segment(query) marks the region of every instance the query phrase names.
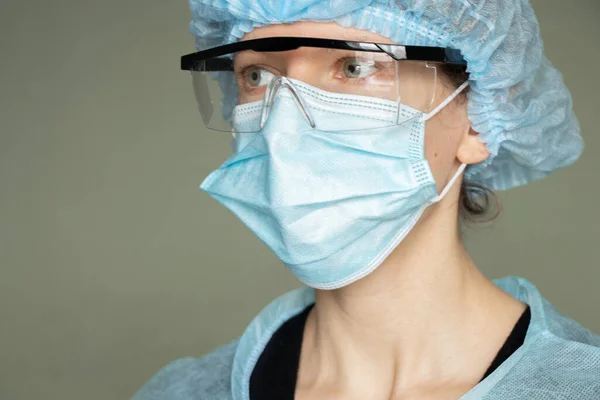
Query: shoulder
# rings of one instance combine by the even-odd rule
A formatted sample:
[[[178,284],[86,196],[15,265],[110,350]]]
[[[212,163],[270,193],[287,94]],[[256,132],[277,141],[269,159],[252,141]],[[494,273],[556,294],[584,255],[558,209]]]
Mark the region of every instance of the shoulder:
[[[562,314],[550,303],[544,300],[543,304],[546,315],[546,327],[534,340],[524,343],[523,355],[514,366],[508,375],[503,378],[494,389],[494,394],[503,399],[537,398],[541,392],[552,394],[553,398],[562,399],[585,400],[600,399],[600,337],[589,330],[573,319]]]
[[[575,320],[563,314],[552,304],[545,299],[543,299],[543,305],[548,325],[547,329],[555,335],[565,340],[565,341],[583,344],[590,346],[598,350],[600,347],[600,336],[591,331]]]
[[[600,353],[597,348],[584,344],[570,341],[553,336],[544,334],[526,350],[526,354],[521,358],[508,374],[495,385],[492,396],[484,398],[497,399],[522,399],[549,398],[567,400],[595,400],[600,399]]]
[[[230,388],[232,365],[239,338],[215,349],[209,353],[199,358],[186,357],[174,361],[165,366],[159,371],[135,394],[131,400],[182,400],[227,399],[231,397]]]

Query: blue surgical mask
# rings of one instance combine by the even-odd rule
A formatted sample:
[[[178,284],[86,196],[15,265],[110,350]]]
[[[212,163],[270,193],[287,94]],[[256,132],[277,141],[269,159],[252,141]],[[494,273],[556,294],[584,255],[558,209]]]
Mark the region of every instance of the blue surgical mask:
[[[285,80],[267,108],[268,114],[265,119],[265,108],[256,102],[238,106],[234,109],[234,128],[246,123],[263,127],[258,133],[234,133],[234,153],[199,186],[240,218],[279,258],[306,285],[320,289],[334,289],[350,284],[375,270],[412,229],[426,208],[442,199],[466,167],[463,163],[440,195],[424,153],[425,121],[437,113],[464,89],[466,83],[431,113],[426,114],[392,101],[349,95],[347,102],[341,101],[345,95],[329,93],[296,80],[281,78]],[[389,122],[398,120],[399,114],[404,122],[400,126]],[[312,115],[320,124],[315,128],[311,122]],[[329,124],[335,124],[336,131],[327,131]]]

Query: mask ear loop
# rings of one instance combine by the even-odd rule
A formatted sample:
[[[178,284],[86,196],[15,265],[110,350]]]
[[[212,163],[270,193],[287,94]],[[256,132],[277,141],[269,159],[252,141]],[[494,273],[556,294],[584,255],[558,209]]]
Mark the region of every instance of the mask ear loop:
[[[439,195],[432,199],[430,201],[431,204],[436,203],[440,201],[445,197],[452,187],[457,180],[461,175],[465,169],[467,165],[468,164],[462,163],[464,164],[461,164],[457,171]]]
[[[424,115],[421,119],[422,122],[426,121],[430,119],[437,114],[451,102],[469,85],[469,81],[465,81],[462,85],[457,88],[454,92],[439,105],[433,110],[429,113]]]
[[[469,85],[469,81],[467,80],[460,86],[447,98],[439,105],[433,110],[429,113],[424,115],[421,120],[424,122],[430,119],[437,114],[458,96]],[[456,172],[453,177],[448,183],[439,195],[430,200],[430,204],[436,203],[440,201],[445,197],[456,181],[461,175],[466,168],[468,164],[462,163]]]

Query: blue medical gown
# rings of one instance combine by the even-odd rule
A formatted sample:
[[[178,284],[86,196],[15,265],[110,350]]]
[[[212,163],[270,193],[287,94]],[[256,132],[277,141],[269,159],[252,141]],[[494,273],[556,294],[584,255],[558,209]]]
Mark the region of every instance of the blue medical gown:
[[[542,296],[534,285],[521,277],[507,277],[492,281],[514,297],[528,304],[531,309],[531,320],[523,345],[506,360],[491,374],[460,398],[460,400],[566,399],[589,400],[600,400],[600,336],[594,334],[575,321],[561,314]],[[132,400],[249,400],[249,380],[255,363],[274,332],[286,321],[314,302],[314,289],[305,286],[284,294],[273,301],[254,318],[242,336],[199,358],[182,358],[167,365],[142,387]]]

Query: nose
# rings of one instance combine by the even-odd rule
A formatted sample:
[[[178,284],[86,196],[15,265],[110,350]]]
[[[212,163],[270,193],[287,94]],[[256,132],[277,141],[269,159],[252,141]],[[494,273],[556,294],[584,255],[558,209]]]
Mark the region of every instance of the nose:
[[[275,76],[269,83],[266,89],[261,117],[260,128],[263,129],[269,117],[274,102],[280,90],[287,90],[290,92],[295,103],[311,126],[312,128],[316,128],[316,124],[300,94],[290,79],[283,76]]]
[[[298,80],[315,87],[321,87],[322,73],[319,68],[317,60],[313,58],[306,59],[295,59],[287,65],[286,76],[289,78]]]

